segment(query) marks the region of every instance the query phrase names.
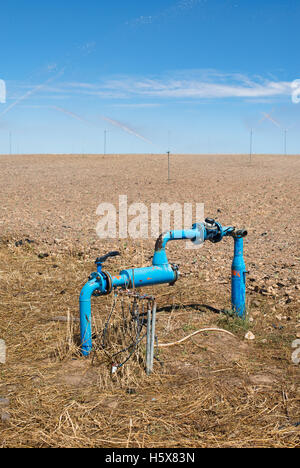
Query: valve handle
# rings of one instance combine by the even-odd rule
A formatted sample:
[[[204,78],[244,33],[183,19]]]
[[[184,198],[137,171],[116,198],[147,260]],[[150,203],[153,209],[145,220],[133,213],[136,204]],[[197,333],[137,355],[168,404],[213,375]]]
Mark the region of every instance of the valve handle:
[[[113,251],[101,257],[98,257],[95,262],[97,264],[101,264],[105,262],[108,258],[113,257],[119,256],[121,255],[120,252],[116,251]]]

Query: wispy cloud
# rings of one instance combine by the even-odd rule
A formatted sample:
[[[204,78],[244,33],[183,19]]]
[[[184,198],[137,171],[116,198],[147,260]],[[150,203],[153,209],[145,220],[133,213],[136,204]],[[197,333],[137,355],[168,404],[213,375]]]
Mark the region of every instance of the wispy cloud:
[[[157,13],[152,15],[142,15],[134,19],[127,22],[126,24],[132,26],[147,25],[152,24],[161,20],[165,19],[169,19],[173,17],[183,13],[196,7],[196,6],[203,5],[208,1],[206,0],[178,0],[169,7],[161,10]]]
[[[88,55],[94,52],[96,48],[96,42],[94,41],[89,41],[91,42],[87,42],[80,46],[79,49],[86,55]]]
[[[65,91],[68,89],[75,93],[96,96],[100,98],[126,99],[137,98],[143,99],[148,98],[181,100],[179,99],[218,99],[239,98],[251,100],[263,99],[286,96],[290,96],[292,92],[292,82],[271,80],[263,77],[251,77],[237,73],[235,74],[227,74],[214,71],[192,72],[186,71],[156,78],[150,77],[137,77],[123,76],[107,80],[97,84],[87,83],[66,83],[62,85]]]
[[[90,97],[115,101],[117,106],[130,107],[151,107],[159,105],[168,100],[181,102],[214,99],[241,99],[254,103],[259,101],[269,103],[276,99],[292,96],[294,81],[284,81],[258,76],[250,76],[239,73],[224,73],[213,70],[184,70],[157,76],[119,76],[105,79],[98,82],[59,82],[54,86],[49,84],[56,76],[48,80],[44,84],[33,87],[7,107],[4,110],[0,116],[8,112],[19,103],[40,91],[39,98],[44,99],[63,99],[80,97]]]
[[[115,103],[117,104],[112,104],[112,107],[119,108],[138,109],[147,109],[160,107],[162,105],[159,103]]]

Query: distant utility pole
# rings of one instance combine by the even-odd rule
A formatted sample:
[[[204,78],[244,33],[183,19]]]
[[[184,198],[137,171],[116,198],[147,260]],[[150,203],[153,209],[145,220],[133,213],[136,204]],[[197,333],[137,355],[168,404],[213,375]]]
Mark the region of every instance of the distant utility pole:
[[[106,155],[107,139],[107,130],[104,130],[104,155]]]
[[[12,155],[12,134],[13,133],[9,132],[9,154]]]
[[[287,155],[287,129],[285,129],[284,132],[284,154]]]
[[[170,182],[170,151],[167,152],[168,156],[168,185]]]
[[[253,129],[251,129],[250,134],[250,154],[249,152],[250,159],[250,163],[252,162],[253,146]]]

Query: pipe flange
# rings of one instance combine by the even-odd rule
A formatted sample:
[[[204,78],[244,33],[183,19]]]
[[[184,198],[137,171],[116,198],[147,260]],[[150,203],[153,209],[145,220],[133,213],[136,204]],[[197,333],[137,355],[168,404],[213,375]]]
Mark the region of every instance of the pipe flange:
[[[101,274],[101,281],[106,280],[108,287],[106,292],[102,292],[101,289],[97,289],[93,292],[93,296],[97,297],[101,296],[105,296],[110,294],[112,290],[112,280],[110,275],[108,272],[102,271]],[[92,279],[100,279],[100,274],[98,274],[96,273],[91,275]],[[104,275],[104,279],[103,277]]]
[[[112,285],[112,280],[111,276],[108,272],[104,271],[102,271],[102,273],[105,277],[106,278],[108,287],[106,292],[101,295],[103,295],[105,296],[110,294],[111,293],[113,288]]]
[[[175,275],[175,279],[170,283],[169,284],[170,286],[174,286],[175,284],[179,278],[179,266],[175,264],[170,264],[173,271]]]

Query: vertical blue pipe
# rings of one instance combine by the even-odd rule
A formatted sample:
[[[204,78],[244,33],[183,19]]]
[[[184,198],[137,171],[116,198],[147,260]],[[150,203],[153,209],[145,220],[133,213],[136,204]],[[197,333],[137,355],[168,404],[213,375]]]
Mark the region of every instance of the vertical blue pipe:
[[[80,326],[81,344],[81,348],[83,356],[88,356],[92,349],[92,337],[91,314],[91,298],[94,291],[99,288],[99,284],[96,280],[92,280],[85,284],[80,294],[80,300],[79,298],[80,306]]]
[[[234,237],[234,257],[232,265],[232,291],[231,295],[232,299],[232,309],[235,314],[244,319],[245,319],[246,315],[245,297],[246,293],[246,269],[244,260],[243,255],[243,238],[239,237]]]

